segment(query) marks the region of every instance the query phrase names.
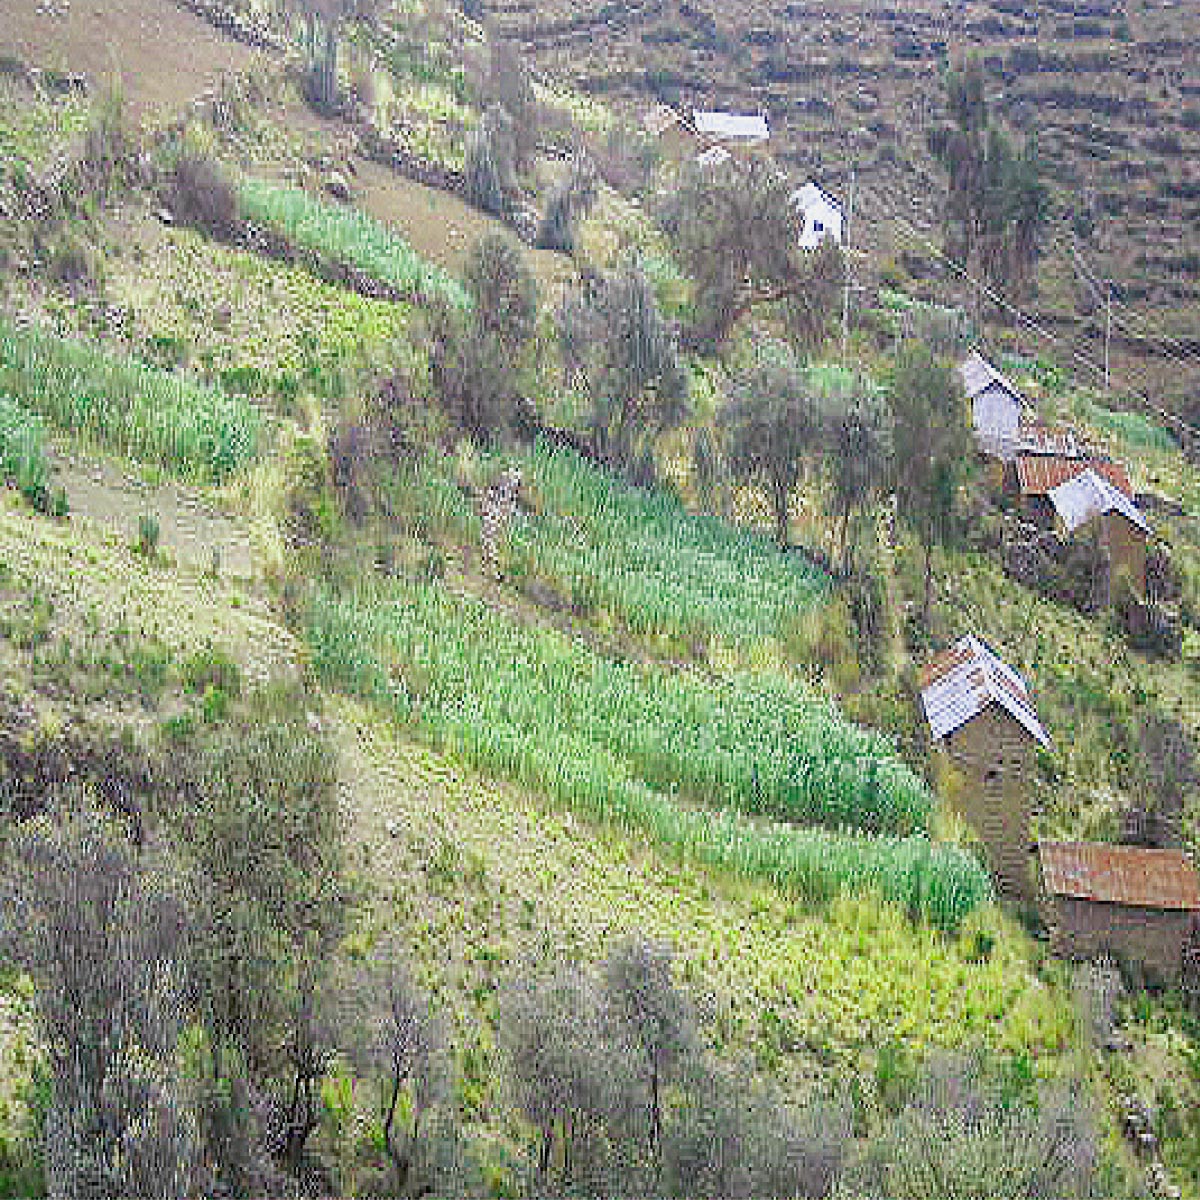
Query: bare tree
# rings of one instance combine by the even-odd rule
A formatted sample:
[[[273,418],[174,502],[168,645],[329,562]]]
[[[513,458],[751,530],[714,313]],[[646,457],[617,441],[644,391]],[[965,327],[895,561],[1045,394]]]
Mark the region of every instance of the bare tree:
[[[163,884],[165,870],[148,871],[128,840],[78,794],[65,799],[62,813],[54,820],[41,819],[16,834],[0,897],[0,952],[7,951],[35,980],[38,1015],[50,1053],[53,1086],[46,1126],[46,1170],[51,1195],[67,1197],[178,1196],[204,1190],[197,1121],[191,1099],[176,1070],[174,1055],[185,1010],[186,980],[183,957],[188,937],[188,906],[182,895]]]

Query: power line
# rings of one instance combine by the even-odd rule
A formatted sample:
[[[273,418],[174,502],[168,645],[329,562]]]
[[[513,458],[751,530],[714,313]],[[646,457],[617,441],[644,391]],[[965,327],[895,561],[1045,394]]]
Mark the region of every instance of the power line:
[[[967,268],[940,250],[932,240],[920,233],[910,221],[890,205],[881,203],[876,195],[875,199],[881,210],[890,214],[893,221],[902,226],[910,236],[924,246],[958,275],[976,288],[978,293],[985,296],[1000,308],[1009,313],[1036,335],[1063,349],[1075,362],[1084,365],[1095,377],[1104,378],[1104,367],[1086,356],[1011,303],[989,284],[972,275]],[[1145,393],[1135,388],[1125,388],[1129,393],[1142,402],[1145,407],[1170,426],[1176,428],[1189,438],[1200,438],[1200,430],[1158,405]]]

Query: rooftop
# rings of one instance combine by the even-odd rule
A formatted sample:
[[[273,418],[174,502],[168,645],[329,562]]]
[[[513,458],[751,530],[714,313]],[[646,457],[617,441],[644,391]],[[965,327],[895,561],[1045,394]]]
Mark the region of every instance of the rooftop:
[[[839,202],[813,182],[809,181],[792,193],[790,198],[792,205],[804,211],[818,203],[825,203],[841,215],[842,210]]]
[[[972,636],[966,636],[937,656],[926,667],[922,676],[922,703],[934,738],[939,740],[951,734],[984,711],[990,704],[997,704],[1043,746],[1049,746],[1050,740],[1036,713],[1026,684],[1021,675],[1005,663],[981,640]]]
[[[1200,879],[1186,854],[1178,850],[1165,850],[1097,843],[1039,843],[1038,851],[1045,888],[1050,895],[1169,911],[1200,911]]]
[[[705,111],[695,110],[694,115],[694,124],[698,133],[734,141],[766,141],[769,137],[769,129],[766,119],[762,114],[748,115],[735,114],[717,111]]]
[[[1047,494],[1068,533],[1072,533],[1094,517],[1116,511],[1143,532],[1148,532],[1148,525],[1144,517],[1131,499],[1089,465],[1085,470],[1051,489]]]
[[[1119,463],[1094,459],[1072,458],[1053,455],[1034,455],[1024,454],[1017,457],[1016,468],[1021,494],[1029,496],[1047,495],[1050,491],[1089,469],[1094,471],[1132,501],[1133,489],[1124,465]]]
[[[995,384],[1011,395],[1023,405],[1029,403],[1011,381],[985,360],[978,351],[973,351],[966,360],[958,367],[968,398],[973,398]]]

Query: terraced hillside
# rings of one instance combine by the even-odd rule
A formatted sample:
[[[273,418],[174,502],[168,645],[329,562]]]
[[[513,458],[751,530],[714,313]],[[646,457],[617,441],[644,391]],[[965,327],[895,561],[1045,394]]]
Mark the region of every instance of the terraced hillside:
[[[595,5],[578,0],[493,0],[486,6],[503,31],[523,42],[546,70],[571,77],[587,89],[640,106],[651,99],[767,112],[778,154],[800,178],[811,175],[836,194],[847,195],[850,161],[858,165],[855,242],[879,265],[914,254],[916,270],[936,264],[937,200],[945,188],[925,146],[925,132],[941,115],[940,69],[970,53],[982,57],[989,82],[989,98],[1015,130],[1037,134],[1055,196],[1055,214],[1046,242],[1035,318],[1060,344],[1025,331],[1024,348],[1057,355],[1090,376],[1103,361],[1104,289],[1112,281],[1114,361],[1117,386],[1193,401],[1200,384],[1200,65],[1193,41],[1200,17],[1197,0],[1127,3],[1122,0],[1061,0],[1032,6],[1008,0],[883,4],[870,0],[818,0],[802,3],[699,0],[650,0],[634,6]]]

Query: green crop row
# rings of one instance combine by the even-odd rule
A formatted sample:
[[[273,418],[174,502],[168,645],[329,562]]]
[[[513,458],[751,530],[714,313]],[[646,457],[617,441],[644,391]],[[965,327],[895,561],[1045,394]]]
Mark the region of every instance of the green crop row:
[[[0,482],[12,483],[36,507],[44,507],[48,499],[49,472],[43,446],[43,428],[40,420],[7,396],[0,394]]]
[[[254,457],[261,425],[259,415],[246,399],[229,396],[194,379],[151,367],[88,342],[61,338],[39,327],[19,328],[0,317],[0,389],[54,425],[136,458],[191,476],[221,480]]]
[[[414,584],[382,600],[317,598],[310,610],[308,634],[317,670],[330,682],[387,703],[400,719],[421,728],[435,743],[483,769],[548,793],[563,804],[704,862],[818,902],[849,888],[869,887],[942,927],[951,928],[990,895],[987,876],[973,857],[953,847],[934,845],[923,835],[899,837],[803,828],[763,818],[777,817],[870,829],[924,828],[930,796],[880,741],[845,723],[829,706],[781,680],[740,678],[722,683],[610,662],[551,631],[522,628],[480,604]]]
[[[673,495],[631,487],[592,467],[574,453],[541,447],[521,463],[538,513],[529,521],[515,524],[508,540],[510,571],[540,576],[577,602],[610,612],[635,633],[671,633],[690,638],[715,638],[741,647],[770,638],[785,641],[798,616],[822,602],[828,594],[828,577],[797,553],[784,553],[766,537],[735,528],[715,517],[689,515]]]
[[[439,300],[457,308],[465,308],[469,302],[461,284],[446,272],[424,261],[401,236],[363,212],[312,196],[301,189],[276,185],[246,176],[238,184],[239,207],[244,218],[278,231],[296,246],[331,264],[353,268],[410,298],[427,302]]]

